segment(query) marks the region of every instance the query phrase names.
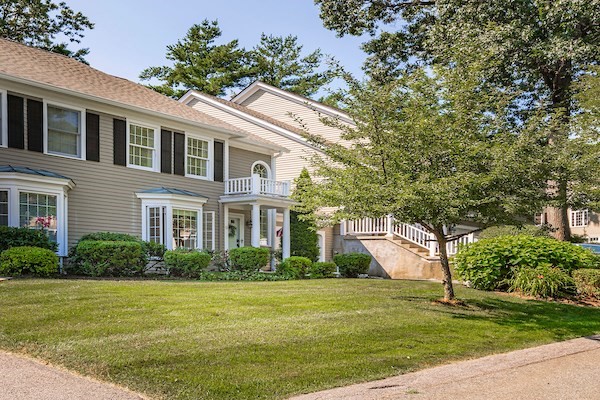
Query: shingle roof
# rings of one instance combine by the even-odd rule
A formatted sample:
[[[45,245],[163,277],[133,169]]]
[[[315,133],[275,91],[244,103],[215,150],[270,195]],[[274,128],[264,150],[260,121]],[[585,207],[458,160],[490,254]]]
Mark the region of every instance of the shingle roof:
[[[27,167],[16,166],[8,165],[0,165],[0,173],[11,173],[9,172],[17,173],[21,173],[25,174],[56,178],[71,180],[71,179],[65,176],[49,171],[38,169],[34,169]]]
[[[194,192],[189,191],[182,189],[162,187],[157,187],[159,188],[154,188],[142,191],[141,193],[164,194],[168,194],[181,195],[202,198],[207,198],[207,197]]]
[[[251,141],[272,147],[281,147],[273,143],[211,116],[196,110],[146,87],[128,80],[107,74],[68,57],[0,38],[0,73],[26,80],[35,82],[93,97],[98,99],[117,103],[138,108],[176,118],[188,120],[192,123],[219,128],[246,137]]]

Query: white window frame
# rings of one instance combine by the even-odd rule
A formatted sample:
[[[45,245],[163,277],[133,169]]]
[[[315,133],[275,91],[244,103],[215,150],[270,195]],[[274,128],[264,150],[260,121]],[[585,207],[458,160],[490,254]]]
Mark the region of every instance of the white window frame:
[[[164,244],[168,250],[173,250],[173,209],[176,209],[197,212],[196,249],[201,250],[203,243],[203,206],[208,199],[201,197],[196,197],[170,194],[152,193],[136,193],[137,198],[142,199],[142,236],[143,240],[148,241],[150,235],[148,223],[149,219],[149,208],[158,207],[165,207],[165,214],[164,223],[166,228],[165,231]]]
[[[217,223],[216,216],[216,212],[214,211],[204,211],[203,214],[203,227],[204,229],[204,222],[208,221],[207,215],[211,215],[210,219],[212,222],[211,237],[211,241],[212,245],[211,248],[205,248],[204,245],[204,235],[205,233],[203,229],[202,235],[202,247],[204,250],[208,250],[213,251],[216,249],[216,221]]]
[[[185,147],[184,158],[185,176],[196,179],[207,180],[214,181],[214,139],[194,133],[186,132],[185,135]],[[208,153],[207,172],[207,176],[201,176],[188,173],[188,138],[190,138],[205,141],[208,143]]]
[[[53,101],[44,99],[43,102],[43,148],[44,154],[72,159],[86,160],[86,109],[68,104]],[[79,134],[80,157],[62,153],[48,152],[48,106],[52,106],[72,111],[76,111],[80,113],[80,136]]]
[[[254,169],[256,165],[262,165],[266,168],[268,176],[264,179],[272,179],[272,175],[270,166],[264,161],[258,160],[253,163],[251,169],[251,176],[254,175]]]
[[[571,210],[570,217],[571,215],[571,227],[584,227],[588,226],[589,222],[589,212],[586,208],[585,210]],[[581,223],[577,225],[578,214],[581,214]]]
[[[8,115],[7,110],[7,91],[0,88],[0,116],[1,120],[0,127],[0,147],[8,147],[8,123],[7,119]]]
[[[68,234],[68,203],[67,190],[73,187],[73,183],[69,180],[57,178],[43,177],[39,177],[32,175],[17,173],[0,174],[0,191],[8,191],[8,226],[15,227],[20,227],[20,205],[19,197],[22,192],[56,196],[57,200],[56,208],[57,228],[56,239],[58,246],[57,255],[62,256],[67,256]]]
[[[126,119],[126,153],[127,167],[148,171],[160,172],[160,127],[142,122]],[[140,166],[130,163],[130,130],[132,125],[154,130],[154,150],[152,160],[153,165],[151,168],[149,167]]]

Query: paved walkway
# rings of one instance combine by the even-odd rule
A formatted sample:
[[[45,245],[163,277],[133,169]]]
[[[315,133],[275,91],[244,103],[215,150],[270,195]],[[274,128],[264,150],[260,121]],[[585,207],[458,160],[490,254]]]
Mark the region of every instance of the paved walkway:
[[[0,400],[140,400],[145,398],[120,387],[81,376],[65,370],[47,365],[32,359],[9,353],[0,351]]]
[[[335,399],[378,400],[402,399],[421,400],[480,400],[488,399],[501,400],[526,399],[531,400],[600,400],[600,335],[592,337],[583,338],[446,365],[377,381],[360,384],[294,397],[293,400],[331,400]]]

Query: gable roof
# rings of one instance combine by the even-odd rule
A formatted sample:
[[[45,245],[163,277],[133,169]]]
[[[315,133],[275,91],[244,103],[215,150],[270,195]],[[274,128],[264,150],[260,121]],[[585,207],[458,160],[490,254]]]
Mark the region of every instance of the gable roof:
[[[319,112],[339,119],[347,123],[354,125],[354,122],[350,116],[344,111],[328,105],[319,102],[304,96],[284,90],[260,81],[255,81],[240,92],[231,99],[232,102],[242,105],[250,96],[262,90],[287,99],[298,104],[305,106]]]
[[[68,57],[0,38],[0,78],[21,82],[67,93],[67,94],[156,115],[172,120],[189,124],[241,138],[245,142],[278,151],[283,151],[280,146],[192,108],[137,83],[105,73]]]

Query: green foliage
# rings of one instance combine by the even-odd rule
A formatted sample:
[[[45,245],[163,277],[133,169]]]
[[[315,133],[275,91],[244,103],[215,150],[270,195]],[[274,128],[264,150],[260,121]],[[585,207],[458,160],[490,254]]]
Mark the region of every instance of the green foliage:
[[[269,261],[270,252],[268,248],[241,247],[229,250],[229,259],[232,270],[243,271],[255,271],[267,265]]]
[[[310,279],[328,278],[332,278],[337,269],[335,262],[314,262],[309,270]]]
[[[528,268],[532,269],[542,266],[550,265],[559,268],[567,273],[576,269],[594,267],[597,263],[597,257],[591,252],[568,242],[563,242],[547,237],[534,237],[526,235],[518,235],[516,236],[505,236],[481,240],[463,247],[454,258],[454,269],[462,280],[470,282],[471,286],[478,289],[489,290],[500,288],[505,284],[506,280],[510,280],[517,269],[522,268]]]
[[[550,236],[548,228],[531,225],[513,226],[515,225],[505,225],[501,226],[495,226],[484,229],[479,235],[478,239],[489,239],[503,236],[507,236],[526,235],[538,237],[539,236],[544,237],[548,237]]]
[[[513,276],[507,281],[509,291],[515,291],[526,295],[545,298],[550,297],[563,297],[574,292],[574,282],[567,272],[558,267],[554,267],[548,264],[542,264],[533,268],[527,267],[516,268],[513,272]]]
[[[317,260],[319,256],[318,237],[314,224],[309,220],[301,220],[302,215],[294,211],[290,211],[290,252],[292,256],[305,257],[313,261]]]
[[[175,250],[167,251],[164,255],[164,261],[170,275],[175,276],[180,276],[190,278],[198,278],[203,270],[207,268],[210,263],[212,257],[209,253],[185,249],[177,249]]]
[[[339,269],[340,275],[347,278],[357,278],[359,274],[367,274],[368,272],[372,257],[366,254],[358,253],[349,253],[345,254],[338,254],[334,256],[334,262]]]
[[[140,239],[135,236],[129,234],[114,232],[96,232],[83,235],[78,242],[91,241],[103,241],[128,242],[139,243],[142,248],[143,254],[139,261],[139,265],[146,264],[148,260],[161,261],[166,250],[164,245],[158,243],[141,241]],[[71,265],[71,273],[77,273],[77,266],[83,262],[78,253],[78,247],[74,246],[69,253],[69,262]]]
[[[278,273],[269,273],[257,271],[225,271],[221,272],[201,271],[198,277],[198,280],[205,281],[281,281],[297,279],[289,275]]]
[[[84,36],[82,32],[86,29],[93,29],[94,25],[89,19],[80,12],[76,12],[63,2],[57,3],[51,0],[3,0],[0,4],[0,37],[10,39],[30,46],[37,47],[71,57],[85,63],[84,57],[90,52],[86,48],[74,51],[67,48],[68,43],[56,41],[57,37],[66,39],[71,43],[79,43]]]
[[[600,269],[580,269],[572,272],[572,276],[577,289],[577,292],[585,296],[591,296],[595,297],[600,298]]]
[[[278,266],[277,271],[279,273],[293,277],[299,279],[305,278],[311,267],[313,263],[309,258],[297,256],[291,256],[286,259]]]
[[[139,242],[140,239],[132,235],[123,233],[113,232],[93,232],[95,233],[90,233],[82,236],[78,241],[118,241],[135,242]]]
[[[93,276],[126,276],[141,275],[145,270],[148,261],[144,253],[143,247],[141,241],[107,241],[86,240],[79,241],[75,248],[76,257],[69,258],[69,264],[66,269],[68,273],[79,274]]]
[[[4,251],[0,255],[0,275],[16,276],[25,275],[49,276],[58,272],[58,256],[51,250],[44,248],[29,246],[17,246]]]
[[[57,251],[57,243],[51,241],[46,233],[40,230],[28,229],[30,228],[0,226],[0,253],[12,247],[27,246],[37,247]]]

